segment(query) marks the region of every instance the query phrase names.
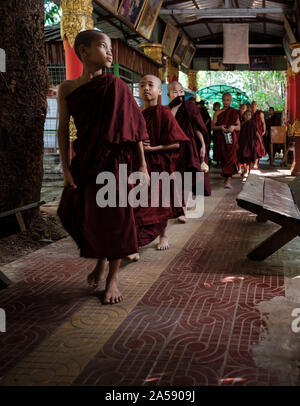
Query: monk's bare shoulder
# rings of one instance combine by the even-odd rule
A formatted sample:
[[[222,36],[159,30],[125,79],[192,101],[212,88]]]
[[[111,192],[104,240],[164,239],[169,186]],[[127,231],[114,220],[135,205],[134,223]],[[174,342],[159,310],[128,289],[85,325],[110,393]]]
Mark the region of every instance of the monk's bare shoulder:
[[[223,108],[215,112],[214,117],[215,118],[216,118],[226,109]]]
[[[59,91],[58,89],[59,96],[65,98],[71,93],[75,90],[78,85],[76,80],[66,80],[59,85]]]

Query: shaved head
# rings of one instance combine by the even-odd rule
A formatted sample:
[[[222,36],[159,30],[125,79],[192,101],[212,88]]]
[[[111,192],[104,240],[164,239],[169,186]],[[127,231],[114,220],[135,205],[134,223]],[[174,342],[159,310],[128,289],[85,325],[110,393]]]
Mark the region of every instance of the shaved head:
[[[173,81],[169,83],[168,86],[168,91],[172,90],[173,88],[179,86],[183,89],[183,88],[182,84],[177,81]]]
[[[74,48],[76,54],[81,61],[81,57],[80,53],[79,48],[82,45],[89,47],[91,44],[91,42],[100,38],[110,39],[107,35],[99,30],[95,29],[91,30],[88,30],[82,31],[78,33],[75,39]]]
[[[162,83],[161,81],[157,76],[149,74],[150,75],[146,75],[142,77],[141,82],[144,81],[152,81],[156,83],[158,88],[161,89],[162,89]]]
[[[221,96],[223,97],[221,98],[228,97],[232,99],[232,95],[229,93],[225,93]]]

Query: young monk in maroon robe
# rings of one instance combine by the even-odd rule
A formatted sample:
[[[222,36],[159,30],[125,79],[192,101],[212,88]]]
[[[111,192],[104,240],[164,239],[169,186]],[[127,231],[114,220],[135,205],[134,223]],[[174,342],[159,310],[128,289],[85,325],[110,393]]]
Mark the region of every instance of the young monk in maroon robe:
[[[266,132],[266,123],[264,117],[264,113],[259,110],[258,110],[256,101],[253,101],[251,105],[252,107],[252,120],[256,121],[257,129],[263,141],[263,138]],[[253,169],[257,169],[258,168],[258,164],[259,158],[266,155],[265,150],[265,148],[262,149],[260,144],[258,140],[257,143],[257,159],[256,159],[254,164]]]
[[[83,65],[83,73],[79,78],[63,82],[60,86],[58,99],[59,105],[59,123],[58,136],[64,179],[64,189],[58,211],[62,223],[79,246],[81,256],[98,259],[97,265],[88,278],[88,282],[96,287],[106,272],[106,258],[109,262],[109,271],[107,276],[104,303],[116,303],[122,301],[122,295],[118,288],[118,274],[121,258],[138,251],[137,238],[133,209],[130,205],[118,207],[119,178],[118,180],[119,164],[128,164],[129,170],[134,156],[138,156],[139,170],[143,173],[144,181],[150,183],[143,150],[142,141],[148,138],[143,117],[128,87],[124,82],[112,75],[103,73],[103,68],[109,68],[112,63],[111,39],[103,33],[96,30],[88,30],[79,33],[75,40],[75,50]],[[96,184],[96,177],[104,171],[112,173],[116,180],[116,187],[117,207],[100,207],[96,199],[100,186]],[[68,166],[69,126],[70,116],[72,114],[77,130],[77,138],[74,144],[75,155]]]
[[[201,165],[204,161],[208,165],[208,157],[207,155],[205,139],[208,140],[208,133],[200,112],[195,103],[184,100],[184,87],[179,83],[174,81],[168,84],[168,96],[172,101],[169,105],[172,112],[185,134],[187,135],[191,142],[186,144],[181,148],[179,157],[177,161],[176,169],[184,176],[184,172],[191,172],[194,174],[202,171]],[[207,197],[211,195],[210,180],[208,171],[204,175],[204,193]],[[182,222],[186,221],[185,216],[181,216],[177,219]],[[195,182],[194,181],[193,194],[196,195]],[[184,210],[186,210],[184,205]]]
[[[247,106],[244,104],[240,104],[239,113],[240,122],[241,124],[245,121],[244,116],[244,114],[247,110]],[[239,161],[238,164],[238,172],[242,177],[243,175],[242,168],[243,166]]]
[[[160,173],[165,171],[169,174],[173,173],[176,168],[176,160],[178,159],[181,143],[189,141],[172,114],[168,108],[158,104],[158,98],[162,93],[161,80],[155,76],[151,75],[146,75],[141,79],[140,86],[140,96],[144,101],[144,106],[142,110],[150,140],[144,141],[144,147],[147,165],[149,174],[156,172]],[[158,250],[165,250],[169,248],[168,238],[166,232],[168,219],[175,217],[176,212],[173,206],[174,200],[171,199],[170,206],[164,208],[160,203],[159,207],[137,207],[135,210],[135,217],[138,233],[138,242],[139,246],[143,246],[149,243],[159,236]],[[128,259],[136,260],[140,257],[133,255]],[[161,188],[159,192],[161,195]]]
[[[213,160],[218,164],[216,164],[218,167],[220,160],[218,157],[218,145],[217,143],[218,141],[214,130],[212,135],[213,143]],[[214,114],[221,109],[221,105],[219,102],[215,102],[213,105],[213,108]]]
[[[238,155],[239,162],[244,166],[244,178],[247,178],[250,170],[253,166],[255,161],[257,158],[257,140],[260,144],[263,151],[264,149],[263,142],[261,137],[257,129],[255,121],[251,120],[251,112],[247,110],[244,114],[243,121],[241,127],[238,143],[239,144]]]
[[[232,97],[229,93],[224,93],[222,97],[223,108],[214,114],[212,129],[216,131],[218,142],[221,165],[222,170],[221,175],[225,177],[225,188],[231,188],[231,180],[233,175],[237,173],[237,158],[238,132],[240,129],[239,111],[231,107]]]

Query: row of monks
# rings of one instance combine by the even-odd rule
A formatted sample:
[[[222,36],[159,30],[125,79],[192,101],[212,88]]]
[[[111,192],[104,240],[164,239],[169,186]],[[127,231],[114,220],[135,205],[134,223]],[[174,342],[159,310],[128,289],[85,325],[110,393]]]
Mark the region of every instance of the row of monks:
[[[269,108],[267,120],[265,119],[264,114],[258,107],[256,101],[245,104],[241,104],[239,110],[234,109],[230,106],[232,99],[230,93],[224,93],[222,99],[223,109],[219,102],[215,102],[213,106],[214,116],[212,121],[203,101],[198,103],[202,117],[204,121],[213,142],[213,160],[222,167],[222,174],[225,178],[225,187],[231,188],[231,178],[236,172],[247,178],[251,168],[257,169],[258,165],[259,159],[267,154],[270,158],[271,126],[281,126],[281,119],[276,115],[273,107]],[[225,136],[226,147],[224,149],[224,133],[231,133],[229,139]],[[273,150],[273,153],[277,152],[279,146]]]
[[[147,207],[132,207],[131,205],[99,206],[97,196],[100,187],[97,181],[98,174],[110,172],[116,180],[115,187],[117,195],[121,194],[119,174],[120,165],[127,165],[128,175],[135,171],[139,171],[141,182],[150,189],[150,175],[155,172],[171,174],[176,171],[180,173],[205,171],[204,180],[204,195],[211,195],[209,175],[207,171],[210,136],[199,109],[195,104],[184,100],[184,90],[179,82],[169,83],[168,92],[171,103],[167,106],[163,106],[158,103],[162,90],[160,79],[152,75],[147,75],[142,78],[140,84],[140,96],[144,102],[143,109],[139,108],[127,84],[113,75],[103,73],[103,69],[110,68],[113,61],[111,39],[99,30],[87,30],[78,34],[75,40],[75,51],[83,64],[83,73],[78,79],[65,81],[60,85],[58,95],[59,117],[58,137],[62,166],[64,173],[64,188],[58,210],[58,214],[63,225],[78,245],[82,257],[97,259],[95,268],[88,276],[88,283],[96,289],[100,283],[105,282],[103,304],[119,303],[124,298],[118,287],[118,275],[121,259],[139,260],[138,249],[159,237],[158,250],[168,250],[167,225],[170,218],[178,218],[180,222],[185,222],[186,206],[176,207],[172,198],[168,207],[161,204],[154,208],[150,203]],[[240,112],[230,107],[231,99],[230,94],[223,94],[223,108],[216,112],[212,124],[217,142],[217,158],[220,162],[226,187],[230,187],[230,180],[236,169],[236,146],[238,142],[237,134],[240,130]],[[73,145],[75,155],[69,165],[69,123],[72,115],[77,129],[77,138]],[[195,193],[195,181],[189,192]],[[163,194],[160,188],[157,193]],[[259,134],[256,127],[255,134]]]

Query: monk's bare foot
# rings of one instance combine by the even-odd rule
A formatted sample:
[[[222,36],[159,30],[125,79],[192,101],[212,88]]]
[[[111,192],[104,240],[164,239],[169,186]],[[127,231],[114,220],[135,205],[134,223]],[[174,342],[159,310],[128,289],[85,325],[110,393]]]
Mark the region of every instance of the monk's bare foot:
[[[228,178],[225,183],[225,186],[223,187],[230,189],[232,188],[231,181],[231,180],[232,179]]]
[[[121,293],[118,288],[117,283],[116,281],[110,281],[107,286],[105,292],[104,299],[104,303],[107,304],[113,304],[121,302],[123,299],[123,297]]]
[[[135,254],[131,254],[126,257],[127,260],[133,261],[137,261],[141,258],[140,257],[139,253],[133,253]]]
[[[245,172],[243,176],[243,180],[246,180],[248,178],[249,174],[249,172]]]
[[[186,223],[186,218],[183,214],[182,216],[179,216],[177,220],[178,220],[178,222],[182,223]]]
[[[87,278],[88,284],[95,288],[98,287],[99,283],[103,282],[106,278],[108,271],[107,263],[105,262],[106,263],[97,264],[93,271],[89,274]]]
[[[158,245],[157,246],[157,250],[165,250],[169,249],[169,245],[168,238],[165,236],[161,237],[160,236],[160,241]]]

